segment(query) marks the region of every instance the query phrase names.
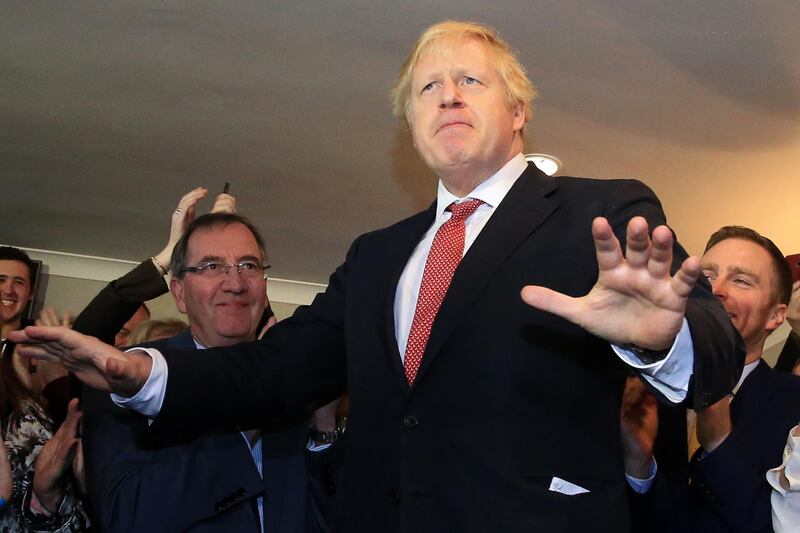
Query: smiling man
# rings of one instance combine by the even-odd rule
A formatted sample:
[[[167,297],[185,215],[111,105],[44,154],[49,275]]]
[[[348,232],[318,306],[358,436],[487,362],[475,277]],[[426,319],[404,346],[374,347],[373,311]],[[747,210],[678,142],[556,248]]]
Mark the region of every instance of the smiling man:
[[[391,226],[357,238],[323,294],[275,327],[261,342],[189,355],[167,350],[123,354],[70,331],[29,328],[18,337],[29,342],[26,354],[47,358],[62,357],[87,384],[133,396],[121,402],[156,418],[153,430],[250,422],[337,397],[346,387],[350,395],[343,532],[628,531],[618,412],[625,376],[632,367],[668,401],[704,406],[723,397],[739,377],[741,354],[731,322],[705,286],[693,287],[700,268],[674,241],[657,198],[647,187],[637,181],[547,177],[523,158],[523,130],[531,115],[534,88],[507,43],[492,29],[480,24],[445,21],[426,29],[418,39],[400,73],[393,93],[395,113],[407,121],[420,156],[439,178],[436,200],[428,209]]]
[[[250,429],[246,431],[204,432],[196,428],[177,439],[162,440],[149,438],[147,418],[113,406],[106,395],[87,390],[84,435],[88,481],[95,513],[105,531],[178,531],[211,532],[216,531],[300,533],[319,527],[318,518],[308,506],[309,498],[305,451],[309,431],[308,420],[277,427],[275,432]],[[189,331],[151,344],[156,347],[199,351],[204,349],[255,340],[268,301],[265,269],[267,258],[262,236],[247,219],[231,213],[212,213],[195,218],[176,245],[172,255],[170,288],[179,311],[189,316]],[[247,427],[263,428],[263,421]],[[209,395],[209,401],[219,400]]]
[[[9,332],[20,329],[24,312],[33,295],[32,277],[34,268],[34,264],[25,252],[16,248],[3,245],[0,249],[0,338],[5,339]]]
[[[738,226],[725,226],[711,236],[702,259],[703,272],[745,343],[746,353],[744,372],[733,391],[733,399],[726,399],[698,414],[697,431],[701,447],[690,462],[690,518],[695,531],[709,532],[746,531],[765,531],[771,528],[770,486],[766,478],[766,471],[781,463],[786,436],[800,417],[800,377],[775,371],[761,358],[766,339],[785,319],[791,291],[791,274],[783,255],[774,243],[751,229]]]

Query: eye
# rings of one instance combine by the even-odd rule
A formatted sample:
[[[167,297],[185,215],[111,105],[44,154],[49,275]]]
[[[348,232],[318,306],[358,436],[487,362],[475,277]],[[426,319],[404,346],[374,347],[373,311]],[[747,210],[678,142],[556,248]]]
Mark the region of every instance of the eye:
[[[420,93],[423,93],[431,90],[434,86],[434,82],[431,82],[422,87]]]
[[[480,83],[477,79],[474,78],[469,76],[465,76],[462,82],[466,85],[476,85]]]
[[[215,272],[219,270],[222,266],[222,264],[217,262],[208,262],[203,265],[198,265],[204,270],[208,270],[211,272]]]
[[[712,281],[716,279],[716,274],[712,271],[704,271],[703,274],[708,281]]]
[[[239,263],[239,268],[243,271],[254,271],[258,270],[258,264],[254,262],[250,261],[247,261]]]
[[[748,287],[752,286],[752,284],[749,280],[742,278],[735,278],[731,281],[735,284],[744,287]]]

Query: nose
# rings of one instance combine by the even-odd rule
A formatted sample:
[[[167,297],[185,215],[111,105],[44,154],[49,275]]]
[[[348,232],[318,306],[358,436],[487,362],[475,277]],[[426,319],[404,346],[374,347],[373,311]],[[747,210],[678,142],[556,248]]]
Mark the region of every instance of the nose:
[[[727,293],[724,288],[725,284],[718,278],[710,281],[711,286],[713,295],[720,299],[724,299],[727,295]]]
[[[223,274],[223,280],[222,287],[224,291],[240,293],[244,291],[246,287],[244,279],[235,266],[228,270],[228,272]]]
[[[458,84],[452,80],[447,79],[444,82],[441,93],[440,109],[458,108],[463,106],[463,99],[460,93],[460,89]]]

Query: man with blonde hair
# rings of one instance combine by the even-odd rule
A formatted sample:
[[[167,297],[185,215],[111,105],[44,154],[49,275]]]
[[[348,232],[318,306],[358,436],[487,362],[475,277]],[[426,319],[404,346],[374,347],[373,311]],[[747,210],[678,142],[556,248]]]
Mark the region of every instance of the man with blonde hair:
[[[628,531],[618,412],[625,377],[631,366],[668,401],[705,406],[727,394],[740,373],[742,351],[729,320],[704,283],[694,287],[700,264],[674,243],[671,231],[664,225],[664,215],[654,193],[637,181],[549,178],[523,159],[523,128],[530,116],[533,88],[510,49],[494,30],[478,24],[447,21],[426,30],[408,58],[393,94],[395,112],[405,117],[420,156],[439,178],[437,198],[430,208],[390,227],[358,237],[325,292],[257,343],[193,354],[132,352],[123,354],[68,331],[34,328],[15,334],[29,356],[62,358],[87,384],[122,394],[116,400],[156,419],[152,430],[173,431],[178,427],[244,424],[335,398],[346,387],[350,395],[343,532]]]

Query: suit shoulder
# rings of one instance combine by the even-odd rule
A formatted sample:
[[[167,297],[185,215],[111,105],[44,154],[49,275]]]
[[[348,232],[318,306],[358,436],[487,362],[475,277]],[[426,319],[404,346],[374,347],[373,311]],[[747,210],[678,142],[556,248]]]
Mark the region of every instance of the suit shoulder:
[[[572,191],[577,193],[596,194],[618,194],[622,193],[635,194],[645,194],[655,196],[655,194],[651,188],[643,182],[637,179],[627,178],[620,178],[606,179],[566,176],[560,176],[554,179],[559,187],[567,191]]]

